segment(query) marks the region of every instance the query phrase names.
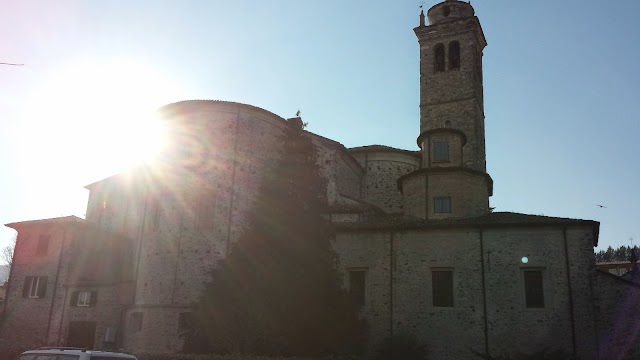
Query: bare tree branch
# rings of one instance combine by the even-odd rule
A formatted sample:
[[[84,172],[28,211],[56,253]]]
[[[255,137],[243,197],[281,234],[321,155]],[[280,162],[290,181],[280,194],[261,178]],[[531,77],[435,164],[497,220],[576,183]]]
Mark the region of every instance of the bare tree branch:
[[[13,240],[12,238],[11,244],[6,246],[0,250],[0,261],[4,261],[10,266],[11,266],[13,258],[14,250],[16,245],[17,239],[17,235],[14,235]]]

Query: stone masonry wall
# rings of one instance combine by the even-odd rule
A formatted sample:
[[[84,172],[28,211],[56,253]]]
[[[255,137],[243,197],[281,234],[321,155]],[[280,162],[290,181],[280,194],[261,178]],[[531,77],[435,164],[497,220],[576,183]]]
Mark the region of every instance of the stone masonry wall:
[[[195,169],[202,177],[204,184],[187,176],[176,176],[168,180],[160,178],[165,185],[155,201],[161,208],[157,226],[152,219],[155,214],[147,213],[148,221],[142,237],[135,305],[130,311],[143,312],[143,327],[150,330],[144,336],[127,333],[124,345],[142,351],[157,351],[157,339],[150,335],[153,331],[162,333],[162,349],[181,343],[174,326],[165,328],[176,308],[183,309],[196,300],[204,284],[209,281],[208,275],[210,270],[220,258],[224,257],[231,243],[241,235],[247,214],[260,187],[262,177],[275,163],[281,150],[281,140],[285,124],[284,120],[263,110],[238,104],[217,103],[207,104],[208,108],[183,114],[181,118],[168,120],[186,123],[185,127],[198,129],[198,134],[191,134],[189,138],[198,139],[190,153],[192,158],[200,156]],[[198,204],[204,201],[212,210],[209,228],[202,228],[198,223]],[[211,138],[202,138],[202,134],[210,134]],[[179,350],[173,346],[170,351]]]
[[[364,171],[355,160],[346,154],[338,154],[337,158],[338,164],[337,178],[336,180],[338,188],[338,193],[353,198],[360,199],[362,196],[362,178],[365,176]]]
[[[428,193],[426,198],[428,211],[428,219],[435,219],[449,217],[459,217],[457,218],[479,216],[488,213],[488,191],[486,180],[483,176],[460,171],[455,172],[437,173],[428,173]],[[434,213],[434,197],[447,196],[451,198],[451,214],[442,214]],[[406,196],[410,196],[410,192],[405,192]]]
[[[390,152],[376,151],[374,152],[363,152],[353,153],[354,156],[366,170],[363,187],[363,199],[368,202],[379,207],[384,211],[388,213],[403,213],[404,201],[403,197],[398,188],[396,179],[419,168],[419,158],[411,154],[406,154],[395,152]]]
[[[593,311],[589,306],[590,276],[583,251],[592,245],[591,228],[571,227],[567,232],[569,276],[565,254],[563,227],[514,227],[484,229],[479,228],[401,231],[391,233],[353,232],[339,234],[336,243],[341,269],[363,268],[367,270],[367,304],[363,313],[373,326],[372,341],[377,342],[390,333],[389,324],[393,324],[393,333],[412,333],[429,346],[433,359],[467,359],[475,357],[470,350],[482,352],[488,351],[493,354],[536,351],[548,346],[572,353],[572,320],[568,280],[571,285],[576,342],[582,359],[592,359],[592,348],[596,338],[593,329]],[[431,271],[439,269],[453,270],[454,307],[433,307]],[[543,272],[545,307],[534,309],[525,306],[523,273],[524,269],[538,269]],[[393,310],[388,300],[391,290],[393,294]],[[486,331],[485,326],[484,296],[486,296]],[[530,261],[525,264],[520,260],[526,255]]]
[[[598,345],[599,359],[640,359],[640,348],[638,344],[640,340],[640,329],[637,324],[637,320],[640,316],[640,280],[638,272],[634,273],[631,280],[637,283],[632,284],[614,275],[594,270],[594,299],[597,316],[596,327],[599,339]]]
[[[52,316],[51,308],[54,297],[60,296],[59,291],[62,286],[56,279],[63,242],[67,243],[72,236],[61,227],[53,224],[44,224],[27,229],[21,229],[18,235],[9,283],[9,291],[7,295],[4,320],[0,329],[0,338],[9,343],[19,344],[27,346],[40,346],[51,343],[51,338],[46,335],[51,324]],[[23,287],[27,276],[47,276],[47,287],[43,298],[23,298]],[[47,252],[37,256],[36,251],[40,235],[50,235],[50,241]],[[54,315],[60,315],[57,311]]]
[[[367,232],[363,233],[338,233],[334,242],[333,246],[339,257],[339,269],[343,277],[345,287],[349,289],[349,270],[365,270],[365,304],[360,313],[367,321],[369,337],[372,344],[390,335],[390,329],[389,324],[391,320],[389,310],[391,306],[390,291],[389,292],[391,268],[391,252],[390,245],[391,233],[383,232]]]
[[[468,142],[464,149],[464,165],[479,171],[486,171],[486,159],[484,133],[484,119],[482,85],[482,52],[483,42],[478,33],[479,24],[475,18],[467,19],[430,26],[416,31],[420,43],[421,103],[421,110],[420,131],[444,127],[446,122],[450,122],[450,127],[461,130],[466,134]],[[448,61],[445,61],[446,70],[441,72],[435,72],[435,54],[433,50],[437,44],[443,44],[445,48],[445,59],[448,59],[449,44],[454,41],[458,41],[460,45],[460,69],[449,69]]]

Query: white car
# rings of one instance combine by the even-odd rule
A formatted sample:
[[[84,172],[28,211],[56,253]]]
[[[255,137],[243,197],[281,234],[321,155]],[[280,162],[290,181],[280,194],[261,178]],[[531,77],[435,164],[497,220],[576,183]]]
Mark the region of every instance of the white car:
[[[122,353],[88,350],[80,348],[60,347],[43,347],[36,350],[31,350],[23,352],[20,356],[18,360],[138,360],[135,356],[128,354]]]

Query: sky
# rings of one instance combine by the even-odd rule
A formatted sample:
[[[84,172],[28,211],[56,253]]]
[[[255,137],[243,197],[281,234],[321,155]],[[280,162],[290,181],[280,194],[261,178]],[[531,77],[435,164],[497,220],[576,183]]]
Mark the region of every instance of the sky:
[[[136,1],[0,0],[0,62],[21,63],[25,66],[0,66],[0,223],[5,223],[69,215],[84,217],[88,192],[84,186],[125,169],[153,146],[148,127],[158,106],[187,99],[216,99],[252,104],[287,118],[299,111],[309,130],[350,147],[378,144],[416,151],[419,132],[419,100],[418,43],[412,29],[418,25],[420,0],[345,0],[196,1],[140,0]],[[599,249],[640,243],[640,123],[640,29],[638,0],[540,1],[476,0],[472,2],[488,43],[483,55],[487,168],[494,181],[494,194],[489,203],[496,210],[595,220],[601,222]],[[8,245],[16,233],[10,228],[0,227],[0,248]],[[426,9],[437,2],[425,1]]]

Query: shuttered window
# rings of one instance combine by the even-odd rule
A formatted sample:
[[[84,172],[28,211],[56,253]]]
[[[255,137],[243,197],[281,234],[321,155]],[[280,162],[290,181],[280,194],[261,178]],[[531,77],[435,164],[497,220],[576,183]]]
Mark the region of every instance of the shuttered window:
[[[24,280],[22,297],[27,298],[43,298],[46,294],[47,285],[48,277],[44,276],[27,276]]]
[[[359,306],[364,306],[365,302],[366,276],[366,270],[349,270],[349,294],[351,298],[354,305]]]
[[[525,290],[526,308],[544,308],[545,306],[543,276],[542,270],[524,270],[524,282]]]
[[[449,160],[449,145],[447,141],[434,141],[433,144],[433,161],[436,162],[448,162]]]
[[[97,301],[98,295],[97,291],[73,291],[71,294],[69,305],[73,307],[92,307],[96,305]]]
[[[432,272],[432,299],[434,307],[454,307],[453,284],[453,270],[447,269],[434,269]]]
[[[434,197],[434,213],[451,213],[451,197]]]

